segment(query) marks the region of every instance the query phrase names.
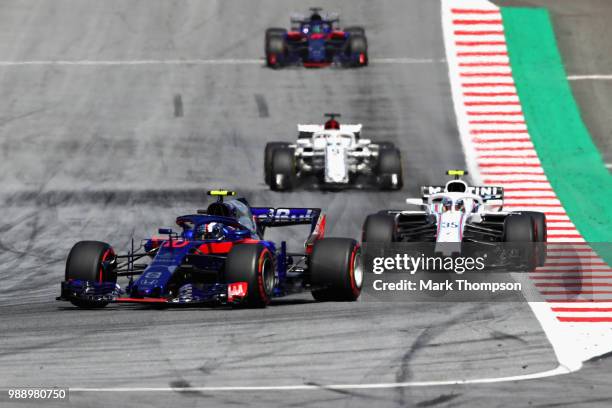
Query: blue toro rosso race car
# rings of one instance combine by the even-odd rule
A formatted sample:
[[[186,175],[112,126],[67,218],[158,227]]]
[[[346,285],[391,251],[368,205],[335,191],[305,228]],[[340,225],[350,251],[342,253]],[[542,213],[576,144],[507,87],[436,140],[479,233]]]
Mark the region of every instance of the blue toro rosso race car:
[[[140,248],[130,250],[126,255],[118,255],[109,244],[97,241],[82,241],[75,244],[69,254],[66,265],[65,279],[61,284],[61,295],[57,300],[68,301],[80,308],[99,308],[111,303],[196,304],[224,304],[251,307],[265,307],[273,298],[307,290],[319,301],[355,301],[360,295],[363,278],[360,247],[355,240],[344,238],[324,238],[326,217],[318,208],[291,208],[251,207],[244,198],[224,200],[225,196],[234,196],[234,192],[220,190],[207,193],[218,198],[204,210],[198,210],[196,214],[179,216],[176,220],[180,232],[169,229],[159,229],[159,236],[144,240]],[[266,228],[307,224],[311,228],[302,252],[288,252],[285,240],[279,244],[263,239]],[[117,284],[118,277],[127,277],[129,281],[124,289]]]
[[[339,19],[335,14],[321,14],[321,8],[311,8],[311,14],[307,16],[292,16],[291,21],[292,27],[290,32],[283,28],[270,28],[266,30],[265,40],[266,65],[273,68],[279,68],[284,66],[302,64],[307,67],[320,67],[334,64],[346,67],[360,67],[368,64],[368,50],[365,30],[361,27],[347,27],[342,30],[338,27]]]

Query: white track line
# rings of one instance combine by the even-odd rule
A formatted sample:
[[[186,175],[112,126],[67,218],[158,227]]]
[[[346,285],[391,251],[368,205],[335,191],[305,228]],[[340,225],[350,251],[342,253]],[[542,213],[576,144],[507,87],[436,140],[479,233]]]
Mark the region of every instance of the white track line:
[[[374,389],[406,388],[413,387],[429,387],[455,385],[483,384],[520,381],[550,377],[569,373],[573,371],[569,368],[561,365],[554,369],[546,371],[523,375],[502,377],[452,380],[390,383],[350,384],[313,385],[309,384],[258,386],[220,386],[198,387],[120,387],[98,388],[78,387],[69,389],[69,393],[108,392],[218,392],[259,391],[298,391],[331,390]]]
[[[580,80],[612,80],[612,75],[570,75],[566,78],[571,81]]]
[[[377,64],[418,64],[441,63],[446,63],[446,59],[442,58],[436,59],[427,59],[405,58],[373,58],[368,61]]]
[[[166,59],[144,59],[142,60],[34,60],[12,61],[0,61],[0,66],[8,67],[15,66],[44,66],[48,65],[53,66],[128,66],[151,65],[264,65],[265,59]],[[392,58],[391,58],[371,58],[370,62],[376,64],[419,64],[446,63],[445,59]]]
[[[166,60],[156,59],[146,59],[144,60],[36,60],[14,61],[0,61],[0,66],[17,66],[56,65],[79,66],[113,66],[146,65],[238,65],[261,64],[265,62],[263,59],[170,59]]]

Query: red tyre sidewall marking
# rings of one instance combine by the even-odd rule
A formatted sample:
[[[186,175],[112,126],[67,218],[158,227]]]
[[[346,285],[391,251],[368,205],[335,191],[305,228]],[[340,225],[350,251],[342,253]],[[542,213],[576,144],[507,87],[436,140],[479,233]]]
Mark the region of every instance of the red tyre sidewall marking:
[[[257,277],[258,283],[258,287],[262,300],[267,304],[271,300],[265,292],[264,284],[263,279],[263,265],[265,261],[266,255],[271,253],[267,248],[264,248],[260,255],[258,262],[258,273]],[[248,291],[247,294],[248,296]]]
[[[362,288],[357,288],[355,278],[355,258],[357,253],[360,249],[360,247],[358,243],[354,248],[351,254],[350,259],[349,272],[351,289],[353,294],[357,297],[360,293]]]
[[[102,283],[103,281],[103,277],[104,271],[103,264],[107,259],[110,255],[114,255],[114,252],[112,248],[108,248],[104,253],[102,256],[100,263],[99,272],[99,282]]]

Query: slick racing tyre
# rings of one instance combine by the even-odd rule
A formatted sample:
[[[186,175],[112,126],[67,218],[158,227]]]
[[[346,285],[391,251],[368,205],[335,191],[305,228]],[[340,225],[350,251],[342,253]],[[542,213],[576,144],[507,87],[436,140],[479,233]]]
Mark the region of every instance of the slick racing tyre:
[[[361,249],[355,240],[344,238],[325,238],[315,242],[310,259],[310,267],[311,283],[316,289],[311,292],[315,300],[322,301],[355,301],[359,297],[363,282],[363,269],[361,263]]]
[[[517,266],[519,270],[528,271],[532,271],[537,266],[536,251],[533,244],[536,236],[533,220],[528,214],[512,214],[506,217],[504,221],[504,242],[520,244],[518,248],[521,254],[521,259],[517,261]]]
[[[544,266],[546,259],[546,251],[547,233],[546,218],[544,213],[531,211],[522,211],[523,214],[529,215],[532,219],[535,231],[535,236],[537,255],[537,266]]]
[[[377,143],[379,147],[379,151],[384,150],[391,149],[395,149],[395,147],[394,143],[386,141],[382,141],[384,142],[379,142]]]
[[[375,243],[389,243],[397,241],[397,227],[395,219],[392,215],[386,214],[372,214],[367,216],[362,229],[362,242]]]
[[[278,147],[272,151],[272,168],[270,186],[273,191],[287,191],[293,188],[296,176],[295,165],[295,156],[294,149],[287,147]]]
[[[273,255],[263,244],[239,244],[233,246],[228,255],[225,266],[225,279],[227,283],[247,282],[247,292],[244,301],[245,306],[254,308],[261,307],[268,305],[272,296],[275,284],[275,264]]]
[[[363,27],[357,26],[352,26],[350,27],[346,27],[344,30],[344,32],[348,33],[351,35],[356,35],[354,34],[360,35],[365,37],[365,30]]]
[[[96,241],[80,241],[73,246],[69,254],[66,265],[65,274],[65,281],[77,280],[102,283],[102,282],[115,284],[117,280],[117,275],[115,271],[115,254],[113,248],[107,243]],[[77,307],[86,308],[99,308],[104,307],[109,303],[106,301],[101,301],[77,299],[70,299],[71,303]]]
[[[283,28],[268,28],[265,33],[265,35],[266,41],[269,37],[276,36],[284,36],[287,32],[287,30]]]
[[[287,45],[285,35],[287,31],[281,28],[271,28],[266,30],[265,43],[266,63],[268,67],[275,68],[281,67],[287,50]]]
[[[355,33],[350,35],[346,44],[345,52],[350,61],[352,66],[356,67],[368,65],[368,60],[367,41],[365,36],[357,33]]]
[[[403,184],[403,179],[401,161],[401,154],[397,148],[389,148],[379,151],[378,166],[377,170],[379,182],[382,189],[389,190],[398,190],[402,188]]]
[[[264,170],[265,182],[269,187],[271,182],[272,176],[272,158],[273,152],[276,148],[281,147],[288,147],[290,144],[283,142],[271,142],[266,144],[265,148],[264,161]]]

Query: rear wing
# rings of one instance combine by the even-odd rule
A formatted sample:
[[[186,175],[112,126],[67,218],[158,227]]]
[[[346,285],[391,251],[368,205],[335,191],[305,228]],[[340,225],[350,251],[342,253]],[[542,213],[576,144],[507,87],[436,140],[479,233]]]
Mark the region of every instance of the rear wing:
[[[262,229],[262,230],[267,227],[277,227],[297,225],[311,225],[311,233],[316,226],[322,213],[321,208],[284,208],[262,207],[251,207],[251,211],[258,227]]]
[[[324,125],[316,124],[299,124],[297,125],[299,137],[312,137],[313,133],[318,132],[326,130],[325,129]],[[339,130],[350,133],[359,134],[362,129],[362,124],[340,124],[340,128]]]
[[[466,192],[467,193],[477,195],[481,197],[486,204],[503,205],[504,191],[503,187],[495,186],[468,186]],[[421,196],[425,203],[430,195],[445,192],[445,186],[421,186]]]
[[[290,16],[290,20],[291,24],[295,24],[310,23],[311,21],[311,16],[300,13],[292,13]],[[330,12],[321,14],[322,20],[320,21],[330,23],[335,23],[340,21],[339,13],[335,12]]]

